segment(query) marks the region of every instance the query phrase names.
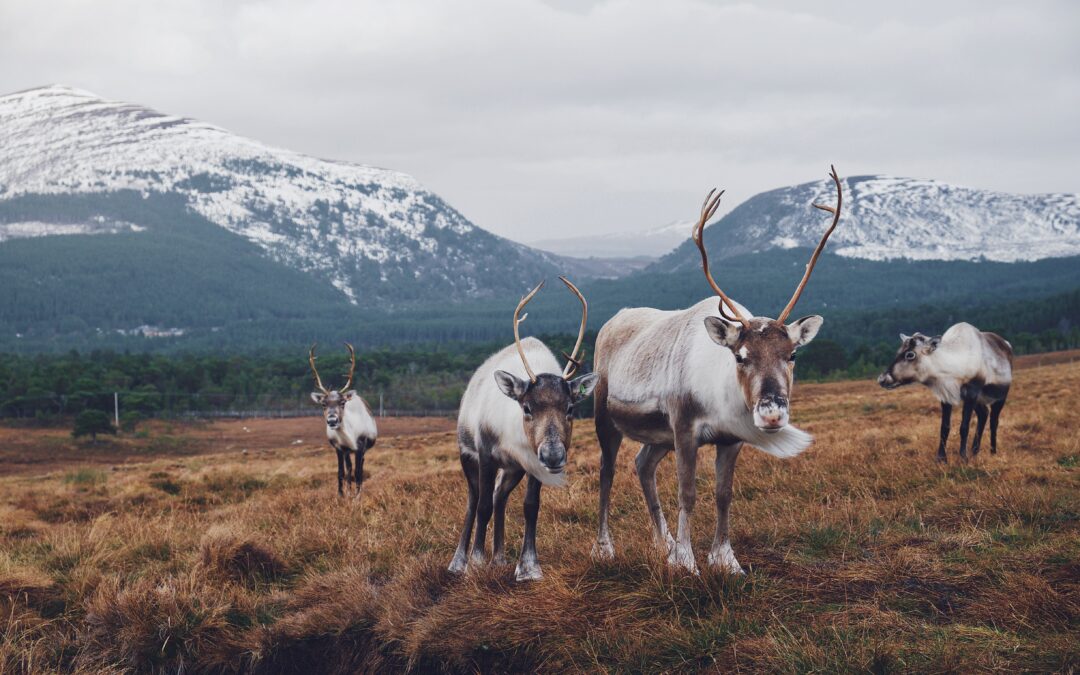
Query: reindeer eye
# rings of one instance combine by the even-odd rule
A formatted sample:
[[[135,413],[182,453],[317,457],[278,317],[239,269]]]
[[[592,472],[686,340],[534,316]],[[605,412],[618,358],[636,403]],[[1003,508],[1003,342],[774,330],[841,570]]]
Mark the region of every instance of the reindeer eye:
[[[742,364],[745,363],[746,359],[741,355],[737,352],[734,352],[735,359],[738,364]]]
[[[522,405],[523,413],[526,417],[531,417],[532,415],[531,407],[527,404]]]
[[[905,353],[904,358],[909,361],[915,360],[916,356],[916,355],[914,351],[909,351]]]
[[[789,361],[793,363],[796,359],[796,353],[794,352],[792,352],[789,357]]]

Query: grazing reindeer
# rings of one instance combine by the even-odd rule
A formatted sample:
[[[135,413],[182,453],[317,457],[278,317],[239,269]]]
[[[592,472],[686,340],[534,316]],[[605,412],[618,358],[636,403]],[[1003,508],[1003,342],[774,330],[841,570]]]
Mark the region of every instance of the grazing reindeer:
[[[991,438],[991,454],[996,454],[998,421],[1012,382],[1012,350],[1010,342],[993,333],[980,331],[968,323],[958,323],[949,328],[942,336],[930,337],[917,333],[912,336],[901,334],[901,346],[893,362],[877,379],[882,388],[892,389],[918,381],[930,388],[941,403],[940,442],[937,455],[938,462],[946,462],[946,447],[953,405],[963,404],[960,432],[960,458],[967,462],[966,446],[972,411],[977,415],[977,429],[971,448],[972,457],[978,454],[985,425],[989,415]]]
[[[377,430],[375,422],[365,402],[355,391],[350,389],[355,371],[356,359],[352,345],[345,343],[350,355],[351,362],[347,383],[339,390],[328,390],[322,383],[315,365],[315,344],[309,350],[309,361],[317,390],[311,393],[312,400],[323,408],[327,436],[330,444],[336,450],[338,463],[338,494],[344,497],[343,482],[347,479],[351,493],[360,494],[363,478],[363,467],[365,454],[377,441]],[[353,467],[351,453],[355,453],[355,474]]]
[[[461,464],[468,486],[468,502],[460,540],[448,570],[461,573],[468,564],[481,565],[485,559],[486,528],[494,511],[493,563],[504,564],[504,510],[510,494],[525,475],[529,474],[524,502],[525,527],[524,540],[516,572],[517,581],[541,579],[542,573],[536,554],[535,536],[542,484],[561,486],[572,432],[573,406],[590,395],[598,377],[593,373],[570,379],[584,359],[577,355],[583,340],[587,317],[587,303],[578,289],[564,277],[559,277],[582,303],[582,317],[577,342],[563,369],[547,347],[536,338],[519,338],[520,312],[543,285],[543,281],[521,300],[514,312],[514,343],[489,357],[473,374],[461,402],[457,429]],[[476,530],[470,560],[465,556],[475,521]]]
[[[708,563],[720,571],[743,574],[730,544],[728,529],[733,473],[742,444],[749,443],[775,457],[788,458],[804,450],[813,438],[788,424],[788,402],[792,387],[795,349],[813,340],[824,320],[811,315],[786,324],[841,213],[841,184],[834,168],[831,175],[837,189],[836,207],[813,205],[834,215],[832,223],[820,241],[791,300],[776,319],[756,317],[726,295],[711,276],[703,240],[704,227],[717,208],[722,193],[707,196],[692,237],[700,251],[705,277],[720,299],[719,309],[708,298],[683,311],[664,311],[648,308],[623,309],[600,330],[596,343],[595,368],[600,377],[595,396],[595,424],[602,452],[600,480],[599,531],[592,555],[607,560],[615,555],[608,527],[610,493],[617,455],[624,435],[643,444],[636,458],[636,470],[651,518],[657,544],[668,553],[668,564],[697,573],[697,567],[692,549],[690,521],[696,499],[695,475],[698,449],[702,444],[715,444],[717,523]],[[671,536],[658,499],[655,475],[658,463],[674,449],[679,487],[679,513],[677,537]]]

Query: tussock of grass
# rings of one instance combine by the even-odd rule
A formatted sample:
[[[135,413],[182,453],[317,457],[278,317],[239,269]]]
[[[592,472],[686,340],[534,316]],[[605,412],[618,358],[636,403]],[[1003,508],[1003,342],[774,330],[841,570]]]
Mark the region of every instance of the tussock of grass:
[[[577,425],[567,490],[544,490],[537,543],[546,578],[530,585],[514,582],[512,564],[454,576],[445,571],[458,535],[466,495],[452,432],[382,439],[367,461],[371,475],[361,499],[339,499],[325,449],[271,448],[241,457],[234,451],[199,457],[137,455],[108,473],[93,469],[0,481],[0,671],[167,672],[455,672],[558,671],[582,672],[815,671],[1066,671],[1080,668],[1080,467],[1080,439],[1058,432],[1078,424],[1067,398],[1036,399],[1041,388],[1080,389],[1079,363],[1021,371],[1001,424],[1000,453],[961,467],[952,441],[947,467],[936,464],[937,406],[921,389],[882,392],[870,382],[799,386],[794,398],[796,420],[817,438],[805,455],[782,463],[747,448],[739,458],[732,509],[732,541],[748,575],[734,579],[703,568],[714,525],[711,451],[702,449],[692,535],[702,575],[673,574],[654,545],[627,442],[619,459],[611,508],[616,560],[597,564],[588,557],[597,522],[598,448],[588,421]],[[522,536],[521,488],[507,507],[508,556],[515,561]],[[660,496],[671,522],[677,500],[672,460],[659,467]]]
[[[211,529],[200,541],[200,562],[207,575],[223,580],[229,580],[251,585],[279,580],[287,574],[288,566],[271,550],[250,537],[224,526],[220,526]]]

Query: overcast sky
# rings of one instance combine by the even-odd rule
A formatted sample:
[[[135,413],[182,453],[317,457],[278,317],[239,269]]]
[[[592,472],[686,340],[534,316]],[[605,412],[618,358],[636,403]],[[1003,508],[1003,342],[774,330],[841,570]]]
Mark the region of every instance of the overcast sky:
[[[161,2],[142,0],[32,1],[0,0],[0,93],[57,82],[220,125],[234,132],[308,154],[383,166],[411,173],[482,227],[519,240],[643,229],[694,216],[705,190],[716,184],[728,189],[727,209],[762,190],[823,177],[832,161],[843,175],[890,173],[1015,192],[1080,191],[1080,2],[708,2],[700,0],[581,2],[570,0],[233,1]]]

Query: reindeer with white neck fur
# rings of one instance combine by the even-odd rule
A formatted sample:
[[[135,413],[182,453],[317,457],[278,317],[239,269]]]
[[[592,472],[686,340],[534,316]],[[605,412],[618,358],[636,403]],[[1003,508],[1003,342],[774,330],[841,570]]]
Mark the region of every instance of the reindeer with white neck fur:
[[[352,345],[345,343],[350,355],[350,369],[346,384],[340,389],[327,389],[322,382],[315,365],[315,344],[309,349],[309,361],[317,390],[311,393],[312,400],[322,407],[328,441],[336,451],[338,462],[338,494],[344,497],[343,482],[347,480],[350,490],[359,496],[363,479],[363,466],[366,451],[374,445],[377,439],[377,427],[368,407],[361,397],[351,387],[357,359]],[[352,456],[355,455],[355,470]]]
[[[491,356],[475,371],[462,398],[458,422],[458,436],[461,464],[468,486],[468,502],[460,540],[448,570],[462,573],[468,565],[483,565],[485,558],[486,530],[493,514],[493,564],[504,564],[504,513],[508,497],[523,477],[528,476],[524,508],[526,527],[515,579],[522,581],[543,578],[534,543],[542,485],[562,486],[572,428],[573,406],[591,394],[597,378],[592,373],[571,379],[584,358],[577,355],[583,340],[587,317],[587,302],[578,289],[564,277],[559,278],[583,304],[578,339],[565,367],[561,367],[551,351],[537,338],[519,339],[519,324],[526,318],[519,313],[543,285],[543,281],[520,301],[514,313],[514,343]],[[476,529],[471,554],[467,554],[474,525]]]
[[[995,333],[981,331],[967,323],[958,323],[949,328],[942,336],[929,337],[917,332],[912,336],[901,334],[901,346],[893,362],[877,379],[882,388],[892,389],[918,381],[930,388],[941,403],[940,441],[937,456],[938,461],[946,462],[946,446],[949,433],[952,407],[962,404],[959,453],[962,461],[968,461],[966,447],[972,413],[976,414],[977,426],[971,449],[972,458],[978,454],[988,416],[991,434],[991,454],[997,453],[997,431],[1000,414],[1005,404],[1012,381],[1013,354],[1011,344]]]
[[[682,311],[663,311],[647,308],[623,309],[602,328],[597,337],[594,364],[600,379],[595,390],[595,424],[602,452],[600,478],[599,529],[593,555],[606,560],[615,555],[608,526],[610,494],[617,454],[624,435],[643,444],[636,458],[636,467],[658,545],[667,552],[669,565],[698,571],[690,540],[690,521],[696,500],[696,466],[699,446],[715,444],[717,523],[708,563],[721,571],[738,574],[743,572],[730,545],[728,525],[734,467],[741,448],[746,442],[775,457],[788,458],[800,453],[811,443],[811,436],[789,425],[788,402],[792,387],[795,349],[813,340],[824,319],[813,315],[785,323],[801,294],[827,240],[839,220],[842,198],[840,181],[834,168],[830,174],[837,189],[836,207],[813,205],[833,214],[832,223],[820,241],[791,300],[776,319],[756,317],[725,294],[711,276],[702,237],[705,224],[715,212],[723,193],[707,195],[693,237],[700,251],[706,279],[720,299],[719,307],[708,299]],[[671,537],[657,494],[655,474],[659,462],[674,449],[679,487],[679,518],[676,538]]]

